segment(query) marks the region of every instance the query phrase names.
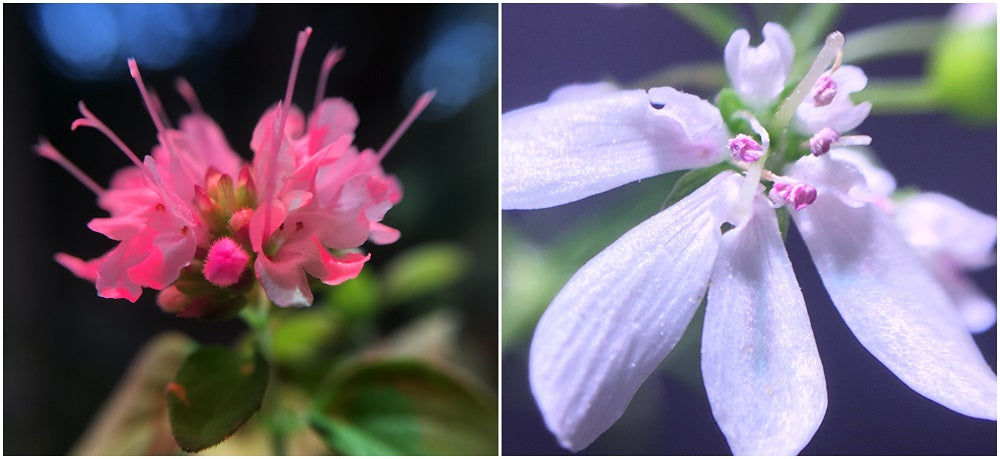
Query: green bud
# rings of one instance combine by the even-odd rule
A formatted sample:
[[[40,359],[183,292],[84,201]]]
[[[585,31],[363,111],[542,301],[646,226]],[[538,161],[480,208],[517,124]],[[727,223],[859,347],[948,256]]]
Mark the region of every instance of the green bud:
[[[931,52],[929,76],[935,96],[939,102],[963,120],[976,123],[992,123],[996,121],[997,83],[997,25],[995,16],[992,21],[984,24],[965,24],[955,21],[943,32]]]

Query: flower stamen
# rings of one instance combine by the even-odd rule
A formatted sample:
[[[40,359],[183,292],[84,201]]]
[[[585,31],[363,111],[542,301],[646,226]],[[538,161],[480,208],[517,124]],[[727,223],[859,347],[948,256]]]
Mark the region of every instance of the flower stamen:
[[[74,164],[66,158],[46,139],[42,138],[34,147],[36,152],[43,157],[49,159],[58,164],[99,197],[105,193],[105,190]]]
[[[815,188],[809,184],[785,179],[775,181],[769,193],[770,199],[775,203],[781,205],[792,205],[796,211],[800,211],[815,201],[817,196],[817,192]]]
[[[378,159],[380,162],[420,114],[430,103],[436,94],[436,90],[431,90],[422,94],[416,101],[408,114],[379,150],[377,154]]]
[[[343,59],[345,52],[344,48],[333,47],[328,52],[323,61],[314,99],[314,108],[319,106],[323,98],[329,76],[333,68],[339,61]]]
[[[804,99],[809,89],[813,88],[816,82],[829,64],[842,50],[845,40],[844,36],[839,30],[828,35],[822,48],[805,76],[781,105],[774,118],[774,124],[780,131],[788,124],[798,107]]]

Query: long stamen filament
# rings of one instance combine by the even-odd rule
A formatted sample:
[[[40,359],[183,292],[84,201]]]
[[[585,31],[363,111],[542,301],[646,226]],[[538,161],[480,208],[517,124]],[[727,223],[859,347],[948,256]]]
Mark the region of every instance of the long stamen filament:
[[[831,62],[840,53],[845,41],[844,35],[838,30],[828,35],[824,45],[807,73],[780,107],[774,118],[774,127],[781,132],[787,126],[799,105]]]
[[[345,52],[344,48],[338,48],[334,47],[328,52],[323,61],[319,78],[317,85],[314,101],[313,108],[318,107],[323,98],[327,84],[329,76],[333,68],[339,61],[343,59]]]
[[[193,112],[199,113],[203,113],[203,110],[199,100],[191,84],[184,78],[181,77],[176,80],[175,85],[178,92],[186,101]]]
[[[408,114],[389,138],[378,151],[377,158],[381,161],[388,152],[395,144],[425,108],[429,105],[436,93],[436,90],[431,90],[421,95],[415,103]]]
[[[105,193],[105,190],[80,169],[61,154],[48,140],[43,138],[39,140],[39,143],[35,145],[35,151],[41,156],[51,160],[62,167],[90,190],[100,197]]]
[[[78,106],[79,110],[85,117],[75,120],[71,125],[71,130],[75,130],[80,126],[86,126],[96,129],[103,134],[110,140],[138,167],[142,170],[142,163],[134,152],[112,131],[91,112],[86,107],[83,101],[79,101]]]

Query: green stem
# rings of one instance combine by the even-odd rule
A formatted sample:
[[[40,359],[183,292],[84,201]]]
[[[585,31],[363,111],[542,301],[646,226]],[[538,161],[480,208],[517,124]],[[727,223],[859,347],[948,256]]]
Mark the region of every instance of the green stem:
[[[912,114],[933,111],[941,108],[940,102],[928,81],[924,79],[904,79],[883,79],[871,80],[864,90],[852,95],[852,99],[858,101],[868,101],[872,103],[872,113],[879,114]]]
[[[716,91],[727,83],[727,76],[725,70],[719,62],[694,62],[673,66],[653,74],[644,77],[628,86],[634,88],[649,88],[663,86],[668,86],[678,88],[702,89]]]
[[[814,3],[802,7],[788,29],[796,50],[805,51],[812,47],[827,33],[838,18],[843,5],[832,3]]]
[[[665,5],[714,41],[720,46],[725,46],[732,32],[742,27],[731,6],[718,4],[690,3],[671,3]]]
[[[270,301],[262,290],[259,288],[249,296],[251,299],[250,303],[241,310],[239,315],[247,324],[251,330],[257,348],[267,360],[271,361],[272,351],[272,338],[271,329],[269,325],[269,314],[271,307]]]
[[[874,26],[850,33],[843,49],[843,62],[848,63],[858,63],[887,56],[925,53],[936,41],[943,28],[943,22],[938,19],[911,19],[882,25]]]

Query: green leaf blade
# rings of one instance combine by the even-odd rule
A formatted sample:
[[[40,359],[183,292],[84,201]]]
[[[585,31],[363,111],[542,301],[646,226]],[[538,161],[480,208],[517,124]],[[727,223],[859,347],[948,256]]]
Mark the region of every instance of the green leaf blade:
[[[174,379],[167,387],[167,401],[171,428],[175,440],[184,451],[197,452],[220,443],[234,433],[260,408],[269,379],[269,365],[258,352],[251,361],[222,346],[203,346],[189,355]]]
[[[497,455],[497,410],[495,402],[481,389],[422,361],[406,358],[392,358],[373,361],[361,361],[340,372],[331,388],[330,395],[322,399],[310,416],[310,423],[322,436],[330,448],[339,453],[357,455]]]

